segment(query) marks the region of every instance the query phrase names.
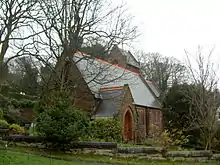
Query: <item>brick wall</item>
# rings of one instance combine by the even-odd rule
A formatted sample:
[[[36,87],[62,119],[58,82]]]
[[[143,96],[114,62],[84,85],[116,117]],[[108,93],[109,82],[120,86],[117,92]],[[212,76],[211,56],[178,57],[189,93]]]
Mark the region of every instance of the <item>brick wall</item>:
[[[121,53],[118,47],[116,46],[114,47],[113,48],[110,54],[108,59],[106,60],[109,62],[113,64],[117,64],[119,66],[127,69],[131,71],[139,73],[139,71],[140,73],[139,68],[137,68],[131,65],[127,64],[127,60],[125,56],[121,54]]]
[[[58,86],[58,88],[60,87],[59,83],[61,82],[60,78],[64,67],[66,64],[67,63],[69,63],[68,75],[66,79],[67,79],[69,91],[71,91],[72,96],[74,101],[73,104],[75,106],[90,113],[94,110],[94,108],[97,104],[93,95],[87,85],[80,72],[76,66],[73,61],[69,61],[69,62],[64,59],[61,59],[57,64],[55,69],[56,71],[51,77],[48,85],[46,89],[46,91],[48,91],[52,90]]]
[[[70,78],[74,83],[72,84],[76,87],[73,89],[73,93],[74,99],[75,97],[74,104],[75,106],[83,109],[87,111],[92,112],[96,106],[97,104],[97,103],[94,96],[91,92],[85,81],[81,75],[81,74],[76,65],[73,65],[71,69],[72,71],[71,76],[70,74]]]
[[[122,55],[118,47],[116,46],[114,47],[113,48],[110,54],[108,59],[106,60],[109,62],[113,64],[117,64],[122,67],[125,68],[127,67],[126,58],[126,57]]]
[[[137,106],[136,107],[138,114],[138,133],[137,138],[138,142],[141,142],[145,140],[147,135],[148,129],[147,124],[148,126],[147,113],[146,108]]]
[[[121,105],[119,109],[119,114],[120,120],[123,122],[121,122],[123,130],[122,128],[122,135],[124,135],[124,116],[127,111],[127,110],[131,110],[133,118],[132,123],[132,127],[133,141],[136,142],[137,138],[137,130],[138,132],[137,127],[138,129],[137,124],[137,114],[135,105],[133,105],[133,99],[131,94],[130,89],[127,84],[126,86],[125,84],[124,91],[124,95],[121,101]]]
[[[155,131],[161,131],[163,128],[163,114],[161,110],[153,109],[148,109],[149,119],[149,136],[150,136],[155,133],[157,132]],[[154,125],[155,127],[156,125],[157,129],[153,128]]]
[[[140,69],[128,64],[126,65],[126,69],[127,69],[133,72],[140,73]]]

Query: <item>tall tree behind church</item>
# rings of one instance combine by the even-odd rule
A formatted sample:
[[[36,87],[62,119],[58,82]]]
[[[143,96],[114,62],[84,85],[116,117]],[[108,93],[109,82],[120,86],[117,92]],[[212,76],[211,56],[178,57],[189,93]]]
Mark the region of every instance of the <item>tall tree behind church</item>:
[[[38,94],[39,86],[39,82],[38,69],[31,63],[33,62],[30,57],[22,57],[20,58],[19,58],[14,61],[14,66],[16,67],[13,67],[10,73],[9,84],[15,88],[16,88],[16,92],[20,92],[31,95],[35,95]]]
[[[146,77],[146,79],[150,80],[157,84],[162,94],[162,99],[170,86],[171,87],[174,84],[179,84],[183,82],[185,82],[186,78],[185,72],[186,70],[185,66],[178,61],[177,59],[169,57],[164,57],[158,53],[148,53],[148,54],[141,52],[138,58],[140,62],[141,66],[141,70],[142,74]]]

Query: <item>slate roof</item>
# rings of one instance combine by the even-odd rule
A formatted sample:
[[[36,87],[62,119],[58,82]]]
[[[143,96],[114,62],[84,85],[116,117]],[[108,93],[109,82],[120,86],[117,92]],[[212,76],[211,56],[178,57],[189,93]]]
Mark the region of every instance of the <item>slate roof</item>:
[[[160,94],[159,90],[153,82],[146,80],[146,81],[148,85],[154,93],[156,96],[157,97],[161,96],[160,95]]]
[[[135,58],[131,53],[130,51],[126,51],[120,48],[119,49],[122,55],[126,56],[127,64],[134,66],[138,68],[140,68],[140,65]]]
[[[106,90],[102,91],[102,90],[100,91],[101,99],[102,99],[100,104],[94,116],[95,117],[112,117],[117,114],[117,105],[120,104],[121,99],[123,94],[123,87],[119,89]]]
[[[102,60],[93,58],[86,56],[84,56],[80,53],[76,53],[73,57],[74,61],[75,61],[77,66],[83,77],[88,85],[88,86],[95,96],[97,98],[101,97],[100,96],[99,92],[100,88],[105,88],[117,86],[124,86],[124,84],[128,84],[131,90],[131,94],[132,94],[134,100],[134,104],[142,106],[154,108],[161,109],[161,104],[149,88],[146,81],[138,73],[132,72],[130,71]]]

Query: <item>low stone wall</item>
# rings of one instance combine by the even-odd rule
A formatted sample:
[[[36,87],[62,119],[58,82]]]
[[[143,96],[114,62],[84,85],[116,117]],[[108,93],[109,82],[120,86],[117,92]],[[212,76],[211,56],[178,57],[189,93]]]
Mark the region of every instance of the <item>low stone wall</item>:
[[[164,154],[161,148],[153,147],[149,147],[144,148],[118,148],[115,150],[109,150],[91,149],[75,150],[75,153],[86,154],[91,154],[105,156],[123,158],[133,158],[149,160],[163,160],[182,161],[197,161],[201,162],[216,161],[220,161],[220,154],[214,154],[210,151],[200,150],[202,151],[171,151]]]
[[[117,148],[117,153],[128,154],[135,154],[133,153],[137,154],[141,153],[148,154],[157,154],[162,152],[162,149],[158,147],[147,147],[145,148]]]
[[[73,154],[85,154],[96,155],[112,157],[125,158],[132,158],[148,160],[162,160],[183,161],[194,161],[205,162],[216,161],[220,161],[220,154],[214,154],[210,151],[201,150],[191,151],[175,151],[163,152],[165,151],[161,149],[163,148],[155,147],[147,147],[129,148],[123,147],[109,148],[105,148],[99,147],[97,148],[84,148],[72,149],[71,152]],[[45,146],[35,143],[17,143],[18,146],[36,148],[44,148]]]
[[[167,152],[165,156],[168,157],[185,157],[183,158],[192,157],[208,157],[208,158],[212,157],[212,152],[208,150],[207,151],[205,150],[201,150],[199,151],[175,151]]]

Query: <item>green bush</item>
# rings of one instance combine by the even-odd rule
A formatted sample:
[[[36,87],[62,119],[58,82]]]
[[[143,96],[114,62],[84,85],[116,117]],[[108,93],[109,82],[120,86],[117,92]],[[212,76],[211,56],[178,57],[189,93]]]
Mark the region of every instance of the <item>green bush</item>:
[[[0,95],[0,107],[4,109],[4,108],[8,108],[10,105],[10,103],[9,98],[6,97],[1,94]]]
[[[63,107],[62,106],[58,106],[50,109],[48,109],[43,112],[38,116],[36,124],[36,128],[39,135],[40,136],[44,138],[48,142],[52,143],[52,147],[62,147],[66,145],[66,144],[70,144],[73,141],[77,141],[81,138],[85,136],[86,136],[88,127],[89,126],[89,122],[85,115],[80,111],[76,109]]]
[[[36,96],[26,95],[28,94],[23,95],[17,92],[8,92],[8,96],[9,98],[13,98],[17,100],[30,100],[34,101],[35,100],[39,98]]]
[[[163,132],[159,131],[159,127],[155,125],[151,125],[151,130],[153,130],[154,134],[152,134],[152,138],[150,142],[149,139],[145,144],[145,145],[149,145],[151,143],[152,146],[159,146],[165,150],[167,150],[172,147],[174,146],[178,146],[180,147],[188,142],[188,137],[183,134],[183,131],[176,129],[165,130],[161,131]]]
[[[9,129],[13,130],[14,133],[23,134],[25,133],[24,127],[22,127],[16,124],[11,124],[9,127]]]
[[[10,99],[10,104],[15,108],[33,108],[36,103],[36,101],[35,101],[24,99],[19,100],[15,99]]]
[[[0,129],[5,129],[9,128],[9,123],[8,125],[7,121],[3,120],[0,119]]]
[[[9,91],[9,85],[7,84],[1,84],[0,87],[0,93],[4,95],[7,95]]]
[[[100,119],[96,119],[90,122],[90,128],[91,138],[94,139],[98,139],[103,141],[110,142],[108,141],[120,142],[122,138],[122,132],[121,125],[118,119],[114,118],[98,118]]]
[[[3,111],[0,107],[0,119],[3,119],[3,114],[4,116]]]

